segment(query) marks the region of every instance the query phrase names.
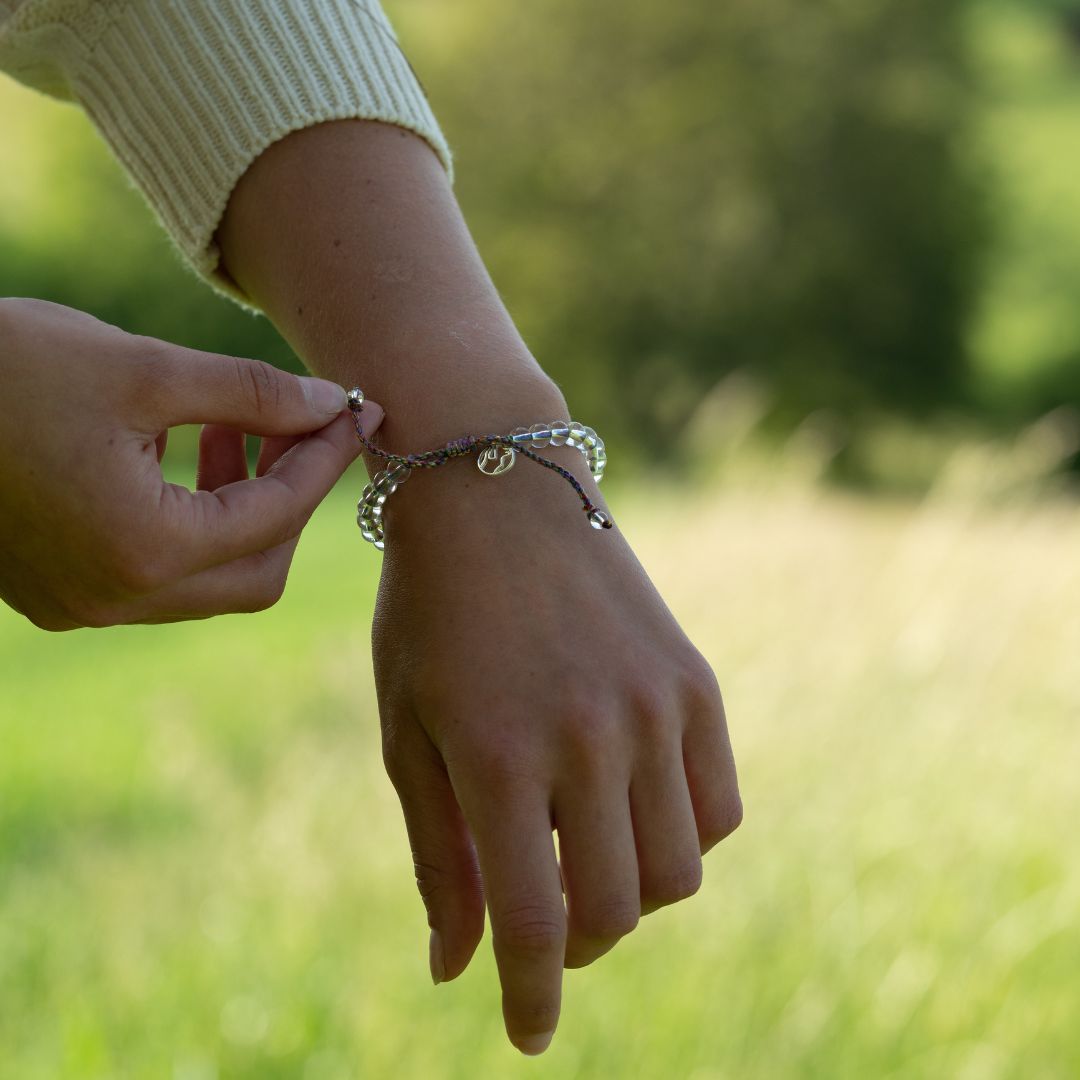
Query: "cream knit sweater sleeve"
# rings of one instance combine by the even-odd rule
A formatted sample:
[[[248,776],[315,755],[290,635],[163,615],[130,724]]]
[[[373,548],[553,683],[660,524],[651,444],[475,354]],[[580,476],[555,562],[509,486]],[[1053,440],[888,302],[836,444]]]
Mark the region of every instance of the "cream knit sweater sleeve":
[[[262,150],[292,131],[326,120],[367,117],[413,130],[429,142],[453,180],[452,156],[424,93],[378,0],[0,0],[0,67],[28,85],[55,96],[76,101],[85,109],[189,263],[216,288],[247,304],[251,303],[221,269],[213,237],[235,184]]]

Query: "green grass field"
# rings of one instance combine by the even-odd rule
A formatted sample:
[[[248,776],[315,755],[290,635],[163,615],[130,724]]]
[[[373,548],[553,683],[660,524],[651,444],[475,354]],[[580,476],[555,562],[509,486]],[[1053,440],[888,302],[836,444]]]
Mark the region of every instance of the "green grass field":
[[[547,1055],[526,1060],[505,1041],[489,935],[462,979],[433,988],[426,969],[426,923],[395,795],[382,770],[367,638],[379,556],[355,534],[348,484],[323,506],[305,536],[285,598],[272,612],[186,625],[47,635],[0,613],[0,1076],[30,1080],[61,1077],[278,1078],[738,1078],[831,1077],[1070,1078],[1080,1075],[1080,842],[1080,677],[1080,507],[1064,502],[1008,502],[993,508],[940,491],[915,504],[857,501],[808,486],[732,484],[722,496],[641,487],[607,492],[617,520],[682,623],[712,662],[725,690],[747,812],[744,827],[707,857],[704,888],[692,899],[652,915],[594,967],[566,973],[562,1024]]]

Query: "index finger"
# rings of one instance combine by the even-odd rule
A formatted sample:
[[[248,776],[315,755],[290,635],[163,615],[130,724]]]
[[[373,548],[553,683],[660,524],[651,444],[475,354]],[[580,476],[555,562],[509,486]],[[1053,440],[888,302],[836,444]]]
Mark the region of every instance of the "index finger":
[[[503,992],[503,1014],[508,1037],[525,1054],[539,1054],[549,1045],[559,1018],[567,926],[559,869],[552,834],[549,796],[539,785],[518,779],[511,784],[487,775],[481,784],[470,785],[470,792],[482,792],[482,804],[459,793],[459,801],[474,837],[492,930],[494,952]]]

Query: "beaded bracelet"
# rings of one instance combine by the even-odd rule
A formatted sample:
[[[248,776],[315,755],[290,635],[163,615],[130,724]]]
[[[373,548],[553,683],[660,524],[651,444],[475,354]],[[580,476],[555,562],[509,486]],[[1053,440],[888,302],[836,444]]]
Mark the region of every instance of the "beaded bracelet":
[[[565,445],[577,447],[586,459],[591,474],[598,483],[602,480],[607,460],[604,443],[592,428],[573,421],[555,421],[548,425],[536,424],[530,429],[519,427],[507,435],[473,435],[454,440],[442,447],[419,454],[395,455],[379,449],[363,435],[361,416],[365,395],[358,386],[347,392],[348,403],[360,442],[369,452],[394,462],[387,469],[377,473],[363,491],[357,507],[357,521],[362,536],[379,550],[384,550],[383,508],[387,498],[408,478],[413,468],[433,468],[479,448],[478,467],[484,475],[498,476],[513,467],[517,455],[521,454],[559,473],[572,485],[582,501],[591,527],[598,529],[611,529],[613,524],[611,518],[593,504],[573,474],[555,463],[532,452],[527,446],[538,448]]]

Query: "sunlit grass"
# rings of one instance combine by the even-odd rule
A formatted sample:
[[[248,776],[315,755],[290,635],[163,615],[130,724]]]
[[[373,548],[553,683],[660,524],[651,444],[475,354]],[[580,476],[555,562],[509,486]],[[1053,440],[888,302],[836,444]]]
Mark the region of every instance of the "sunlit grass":
[[[646,567],[724,686],[748,816],[741,830],[707,857],[705,886],[695,898],[653,915],[593,968],[567,973],[562,1024],[552,1048],[541,1060],[523,1059],[504,1039],[489,938],[458,982],[432,988],[426,971],[426,928],[396,798],[382,771],[367,644],[378,556],[355,535],[348,487],[330,499],[305,535],[285,600],[270,613],[194,624],[48,636],[0,615],[0,1075],[34,1080],[59,1077],[599,1077],[1073,1077],[1079,1072],[1080,961],[1077,762],[1080,758],[1080,509],[1066,502],[1015,502],[991,508],[939,492],[918,503],[862,502],[800,483],[755,486],[734,477],[726,490],[610,489],[607,498]]]

